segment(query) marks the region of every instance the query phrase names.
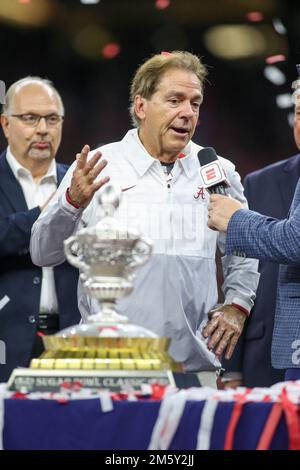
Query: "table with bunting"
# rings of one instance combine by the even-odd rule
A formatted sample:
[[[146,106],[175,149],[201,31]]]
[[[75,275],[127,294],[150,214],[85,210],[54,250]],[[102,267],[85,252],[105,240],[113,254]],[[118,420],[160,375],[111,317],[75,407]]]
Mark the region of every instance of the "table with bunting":
[[[300,449],[300,421],[299,416],[300,394],[300,381],[280,383],[270,388],[257,388],[253,389],[239,388],[235,390],[218,391],[205,387],[179,390],[175,388],[158,385],[144,385],[139,391],[125,390],[119,393],[111,393],[106,390],[94,390],[83,388],[80,383],[63,383],[59,393],[24,393],[8,391],[6,384],[0,384],[0,448],[14,450],[24,449],[29,450],[49,449],[62,450],[80,449],[85,450],[194,450],[198,449],[225,450],[237,449],[244,450],[261,449]]]

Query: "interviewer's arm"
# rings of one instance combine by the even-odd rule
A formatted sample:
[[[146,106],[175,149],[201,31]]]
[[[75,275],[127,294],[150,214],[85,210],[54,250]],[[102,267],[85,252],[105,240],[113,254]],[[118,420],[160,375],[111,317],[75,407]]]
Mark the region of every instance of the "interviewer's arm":
[[[300,264],[300,205],[298,205],[292,215],[289,219],[281,220],[274,219],[257,213],[257,212],[241,209],[234,213],[229,222],[228,227],[226,243],[226,253],[229,254],[237,250],[245,252],[247,257],[255,258],[272,261],[283,264]]]

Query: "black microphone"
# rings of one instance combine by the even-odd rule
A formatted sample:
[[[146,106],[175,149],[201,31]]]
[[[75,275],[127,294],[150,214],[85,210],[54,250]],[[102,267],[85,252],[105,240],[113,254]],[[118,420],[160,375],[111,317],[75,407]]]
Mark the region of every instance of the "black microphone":
[[[218,194],[227,196],[226,189],[229,185],[223,168],[217,156],[215,149],[211,147],[207,147],[200,150],[197,154],[200,166],[200,175],[202,179],[203,183],[206,189],[212,194]],[[241,251],[234,251],[233,254],[235,256],[242,257],[246,257],[245,252]]]
[[[207,147],[200,150],[197,154],[200,166],[200,175],[203,182],[204,187],[212,194],[217,194],[226,195],[226,191],[225,188],[229,186],[226,177],[224,170],[217,156],[215,149],[211,147]]]

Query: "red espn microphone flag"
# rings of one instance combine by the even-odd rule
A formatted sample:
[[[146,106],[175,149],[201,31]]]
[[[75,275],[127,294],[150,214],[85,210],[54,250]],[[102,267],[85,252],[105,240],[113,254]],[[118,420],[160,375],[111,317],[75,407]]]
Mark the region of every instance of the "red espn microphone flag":
[[[205,172],[205,176],[208,181],[213,180],[215,180],[217,177],[216,169],[214,168],[209,168],[204,170]]]
[[[226,195],[225,188],[229,186],[226,177],[224,170],[219,160],[215,151],[212,147],[207,147],[200,150],[197,154],[200,166],[200,176],[202,180],[203,186],[211,193]]]

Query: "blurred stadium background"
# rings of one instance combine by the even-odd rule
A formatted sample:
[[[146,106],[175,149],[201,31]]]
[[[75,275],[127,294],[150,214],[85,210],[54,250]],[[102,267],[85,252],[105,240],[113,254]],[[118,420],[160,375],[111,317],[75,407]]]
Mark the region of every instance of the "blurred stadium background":
[[[134,70],[144,59],[158,52],[185,49],[201,55],[210,69],[199,123],[194,140],[201,144],[215,147],[218,153],[233,160],[242,176],[271,162],[285,158],[296,152],[291,129],[293,110],[291,83],[297,78],[296,64],[300,62],[300,0],[94,0],[0,0],[0,41],[1,59],[0,78],[7,86],[25,75],[38,75],[51,79],[62,94],[66,109],[63,139],[58,160],[69,163],[86,142],[93,148],[101,144],[120,139],[131,125],[128,112],[128,102],[130,82]],[[0,149],[5,148],[5,139],[0,135]]]

